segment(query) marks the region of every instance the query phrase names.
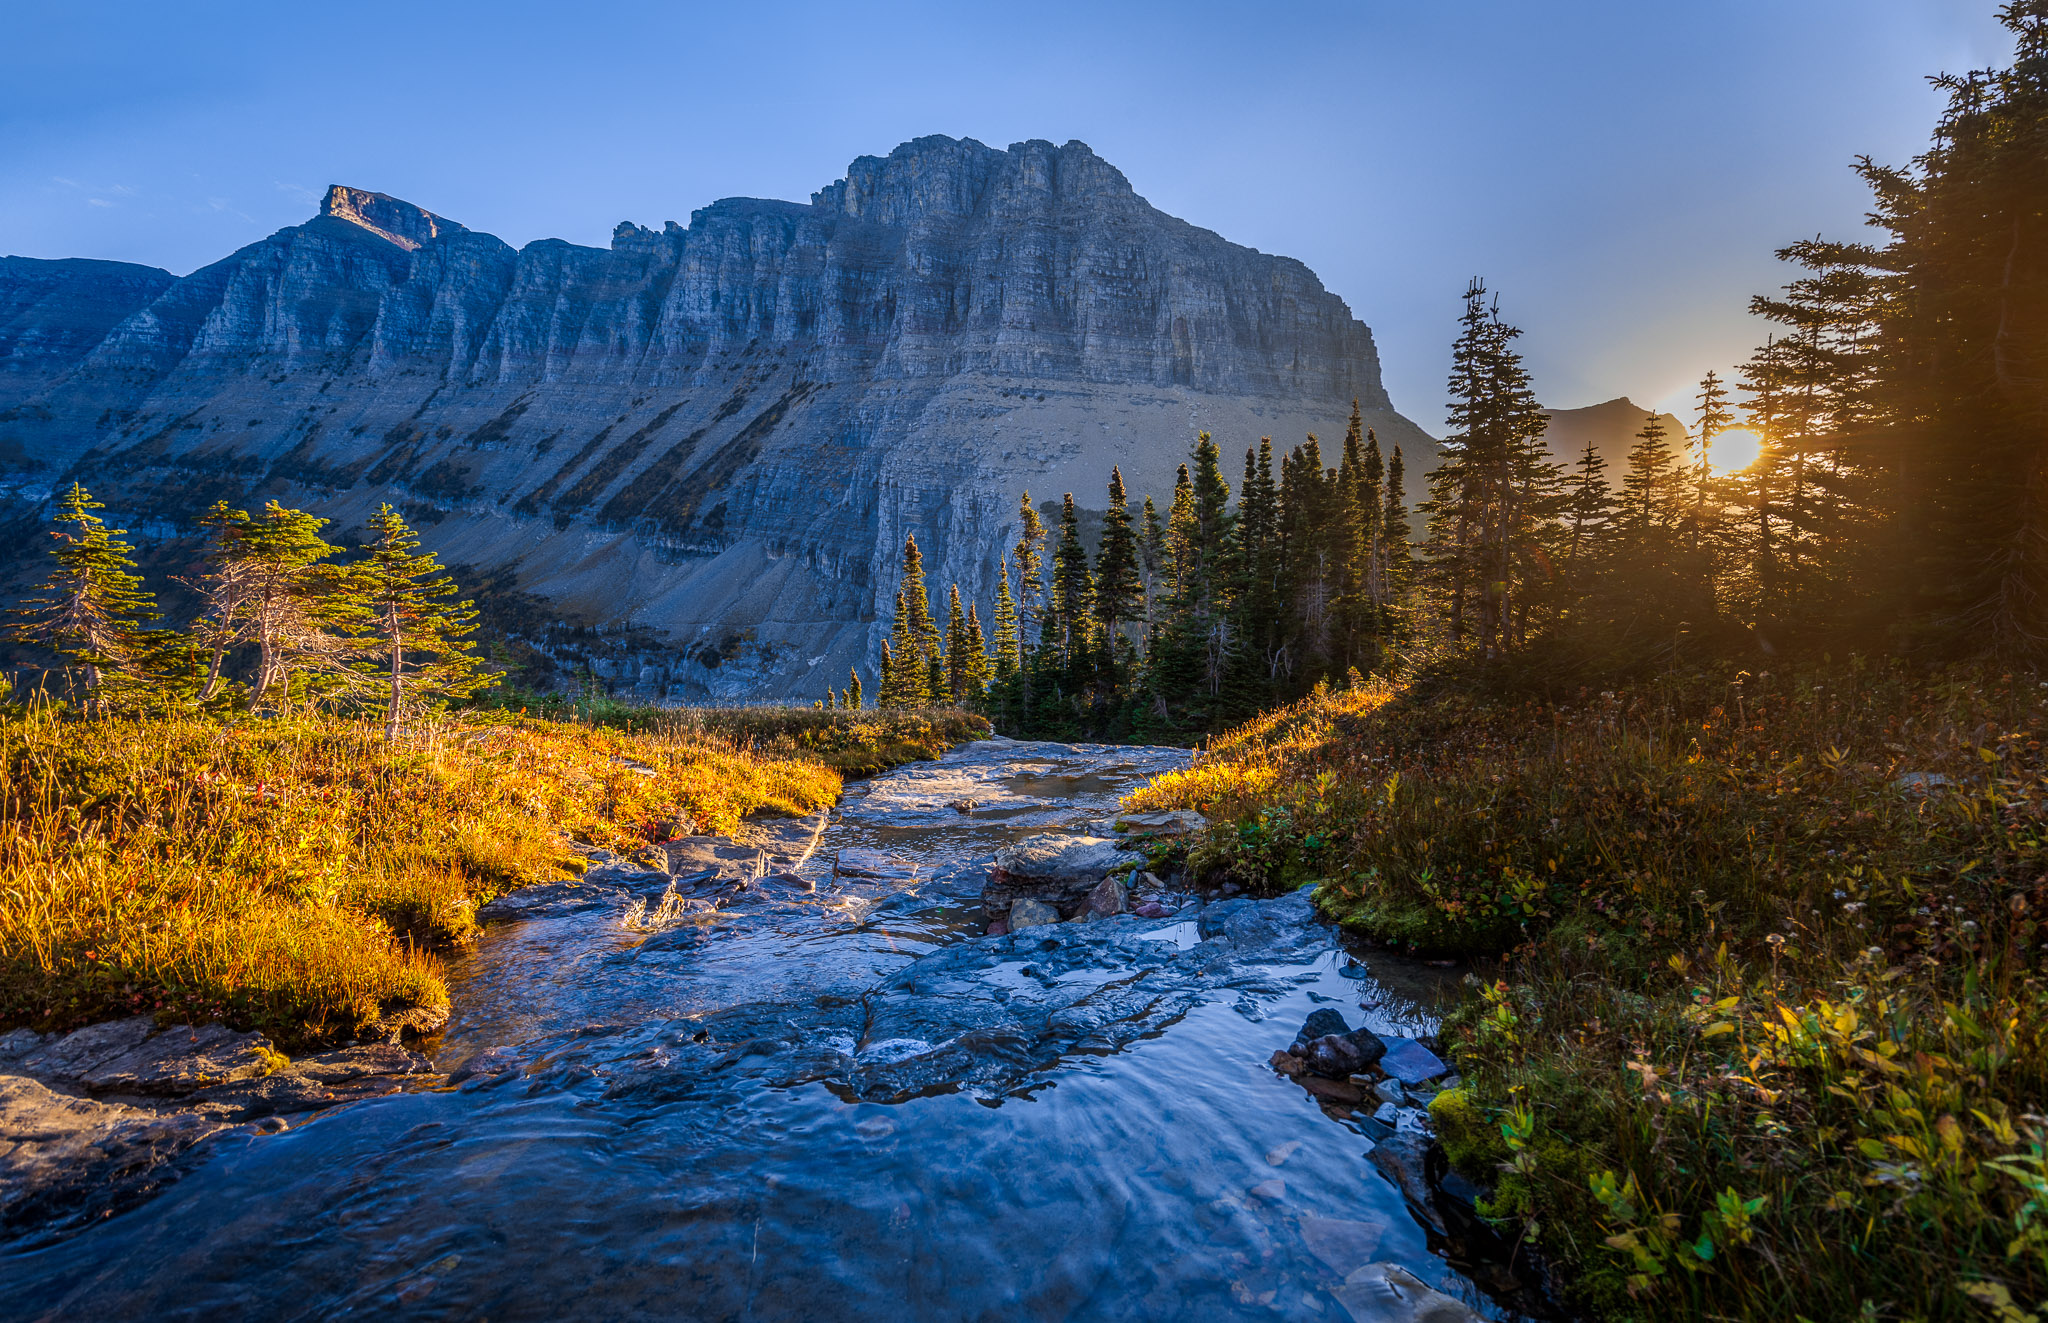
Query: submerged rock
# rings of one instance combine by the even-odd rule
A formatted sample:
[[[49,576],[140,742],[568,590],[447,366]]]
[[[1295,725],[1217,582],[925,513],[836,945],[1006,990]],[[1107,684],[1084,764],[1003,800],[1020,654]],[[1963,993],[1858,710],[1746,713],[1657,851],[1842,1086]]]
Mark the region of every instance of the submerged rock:
[[[1331,1291],[1356,1323],[1481,1323],[1480,1316],[1464,1304],[1426,1285],[1402,1266],[1387,1261],[1364,1265],[1348,1275],[1343,1284]]]
[[[1379,1068],[1387,1075],[1405,1085],[1421,1085],[1448,1073],[1449,1067],[1433,1052],[1415,1040],[1403,1038],[1386,1039],[1385,1053],[1379,1062]]]
[[[1008,932],[1015,932],[1033,927],[1059,923],[1060,918],[1056,910],[1041,901],[1025,897],[1011,905],[1008,912]]]

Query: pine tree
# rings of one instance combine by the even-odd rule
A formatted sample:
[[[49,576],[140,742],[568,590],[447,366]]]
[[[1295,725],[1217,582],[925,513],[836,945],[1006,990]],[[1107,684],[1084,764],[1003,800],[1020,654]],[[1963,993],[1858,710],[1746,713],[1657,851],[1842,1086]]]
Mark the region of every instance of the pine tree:
[[[1140,563],[1140,547],[1120,469],[1113,466],[1108,489],[1108,503],[1095,573],[1095,613],[1105,641],[1113,651],[1120,639],[1123,626],[1143,618],[1145,583]]]
[[[496,683],[496,677],[484,672],[471,639],[477,615],[470,602],[452,600],[459,590],[430,552],[419,553],[419,538],[389,504],[382,504],[369,523],[374,537],[363,560],[349,567],[345,591],[363,613],[373,644],[361,650],[382,660],[385,668],[385,740],[394,742],[406,717],[436,702],[462,699]]]
[[[858,711],[863,707],[863,690],[857,667],[851,667],[849,675],[849,682],[844,694],[845,707],[849,710]]]
[[[1628,466],[1624,474],[1619,531],[1632,548],[1652,549],[1653,545],[1661,547],[1661,535],[1669,532],[1676,522],[1679,506],[1678,475],[1667,433],[1658,415],[1649,414],[1628,456]]]
[[[984,700],[993,677],[983,625],[979,618],[976,604],[969,602],[962,645],[963,655],[961,671],[963,677],[965,696],[969,701],[978,703]]]
[[[59,500],[50,550],[57,566],[50,579],[16,609],[13,636],[18,642],[50,650],[82,671],[90,712],[103,716],[113,705],[149,693],[154,659],[162,654],[160,632],[146,628],[160,617],[151,594],[143,590],[123,529],[110,529],[93,511],[105,508],[75,481]]]
[[[1140,540],[1141,561],[1144,580],[1144,619],[1145,647],[1149,649],[1153,631],[1158,623],[1157,607],[1164,594],[1169,565],[1166,528],[1149,493],[1144,499]]]
[[[962,704],[970,697],[971,675],[975,668],[974,661],[982,655],[979,639],[971,647],[967,638],[967,620],[958,585],[949,586],[948,621],[945,646],[945,692],[953,704]],[[980,696],[975,689],[973,696]]]
[[[998,683],[1005,683],[1013,679],[1021,669],[1022,661],[1018,617],[1010,587],[1009,563],[1006,556],[1000,563],[995,614],[994,659],[994,680]]]
[[[257,518],[218,501],[199,522],[211,535],[208,570],[197,585],[205,601],[194,633],[213,656],[201,700],[213,697],[221,684],[223,660],[230,649],[251,641],[258,647],[257,666],[249,702],[256,708],[274,694],[281,706],[289,705],[295,675],[336,679],[353,675],[348,666],[357,654],[345,635],[353,611],[334,568],[322,564],[338,550],[319,535],[329,521],[271,501]]]
[[[1028,650],[1042,640],[1043,594],[1041,551],[1045,538],[1045,528],[1026,491],[1020,498],[1020,533],[1011,555],[1017,566],[1018,582],[1016,607],[1019,619],[1020,649]]]
[[[906,684],[903,672],[907,669],[921,676],[923,671],[913,663],[899,664],[891,640],[884,640],[880,656],[877,708],[887,710],[919,705],[915,690]]]
[[[1605,476],[1607,462],[1590,438],[1575,467],[1565,510],[1569,531],[1564,574],[1574,589],[1583,589],[1588,565],[1601,537],[1609,527],[1615,510],[1612,492]]]
[[[1077,510],[1071,492],[1064,497],[1059,539],[1054,555],[1048,619],[1053,643],[1062,665],[1075,666],[1086,653],[1090,640],[1090,625],[1094,612],[1094,583],[1086,552],[1079,535]]]

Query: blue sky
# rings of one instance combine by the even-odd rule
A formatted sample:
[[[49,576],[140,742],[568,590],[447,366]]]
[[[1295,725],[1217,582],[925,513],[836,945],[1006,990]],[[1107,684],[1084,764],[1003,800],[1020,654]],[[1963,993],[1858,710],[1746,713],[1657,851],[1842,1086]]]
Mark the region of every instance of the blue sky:
[[[308,214],[331,181],[392,193],[516,244],[551,236],[602,246],[621,218],[657,225],[725,195],[805,199],[858,156],[931,132],[1005,145],[1024,138],[1087,141],[1157,206],[1238,242],[1303,259],[1376,330],[1395,406],[1439,431],[1449,339],[1465,279],[1482,274],[1502,294],[1546,403],[1574,407],[1621,395],[1676,406],[1707,367],[1728,371],[1762,335],[1743,312],[1749,295],[1781,281],[1771,249],[1803,235],[1855,233],[1867,202],[1848,165],[1858,153],[1902,162],[1924,147],[1938,102],[1924,75],[2003,62],[2008,49],[1989,0],[1550,0],[1381,0],[1296,4],[644,4],[132,4],[14,0],[0,27],[0,253],[135,260],[184,273]]]

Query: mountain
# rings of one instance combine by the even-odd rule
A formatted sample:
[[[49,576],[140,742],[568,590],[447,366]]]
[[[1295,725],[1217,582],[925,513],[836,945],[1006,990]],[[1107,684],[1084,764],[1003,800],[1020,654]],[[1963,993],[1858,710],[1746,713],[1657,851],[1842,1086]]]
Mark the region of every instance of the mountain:
[[[930,136],[855,162],[807,203],[726,198],[658,230],[621,222],[607,250],[542,239],[519,249],[387,195],[335,185],[317,214],[183,278],[125,263],[6,260],[0,266],[0,480],[24,519],[59,481],[80,477],[140,536],[172,540],[213,500],[279,500],[328,514],[343,537],[389,500],[482,592],[499,626],[645,694],[684,699],[821,695],[857,664],[873,678],[905,533],[916,533],[938,594],[951,582],[986,603],[1022,491],[1098,506],[1110,466],[1120,463],[1133,493],[1165,496],[1198,428],[1214,432],[1233,472],[1246,445],[1339,437],[1354,397],[1385,442],[1426,458],[1434,447],[1386,398],[1371,331],[1300,262],[1235,245],[1153,208],[1085,144],[1030,141],[1002,149]]]
[[[1618,490],[1627,465],[1627,456],[1651,412],[1624,396],[1598,404],[1574,409],[1546,409],[1549,424],[1544,437],[1555,460],[1569,466],[1575,465],[1589,441],[1607,462],[1606,480]],[[1682,455],[1690,434],[1676,414],[1659,414],[1675,453]]]

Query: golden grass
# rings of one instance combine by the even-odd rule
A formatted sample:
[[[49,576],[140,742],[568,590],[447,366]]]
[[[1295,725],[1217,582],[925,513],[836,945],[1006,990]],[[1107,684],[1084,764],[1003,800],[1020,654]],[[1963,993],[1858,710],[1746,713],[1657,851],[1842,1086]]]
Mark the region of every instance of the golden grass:
[[[630,732],[540,721],[472,718],[418,731],[411,743],[386,747],[374,727],[325,718],[219,721],[184,716],[81,722],[32,715],[0,723],[0,1024],[60,1028],[137,1010],[258,1027],[291,1046],[353,1037],[407,1008],[444,1009],[448,998],[435,950],[472,932],[477,907],[505,889],[581,869],[569,841],[625,850],[670,835],[685,822],[699,832],[730,833],[749,812],[803,813],[835,801],[842,775],[779,731],[762,740],[676,719],[657,729]],[[928,717],[901,730],[889,717],[840,738],[849,760],[864,737],[893,751],[930,748],[936,737]]]

